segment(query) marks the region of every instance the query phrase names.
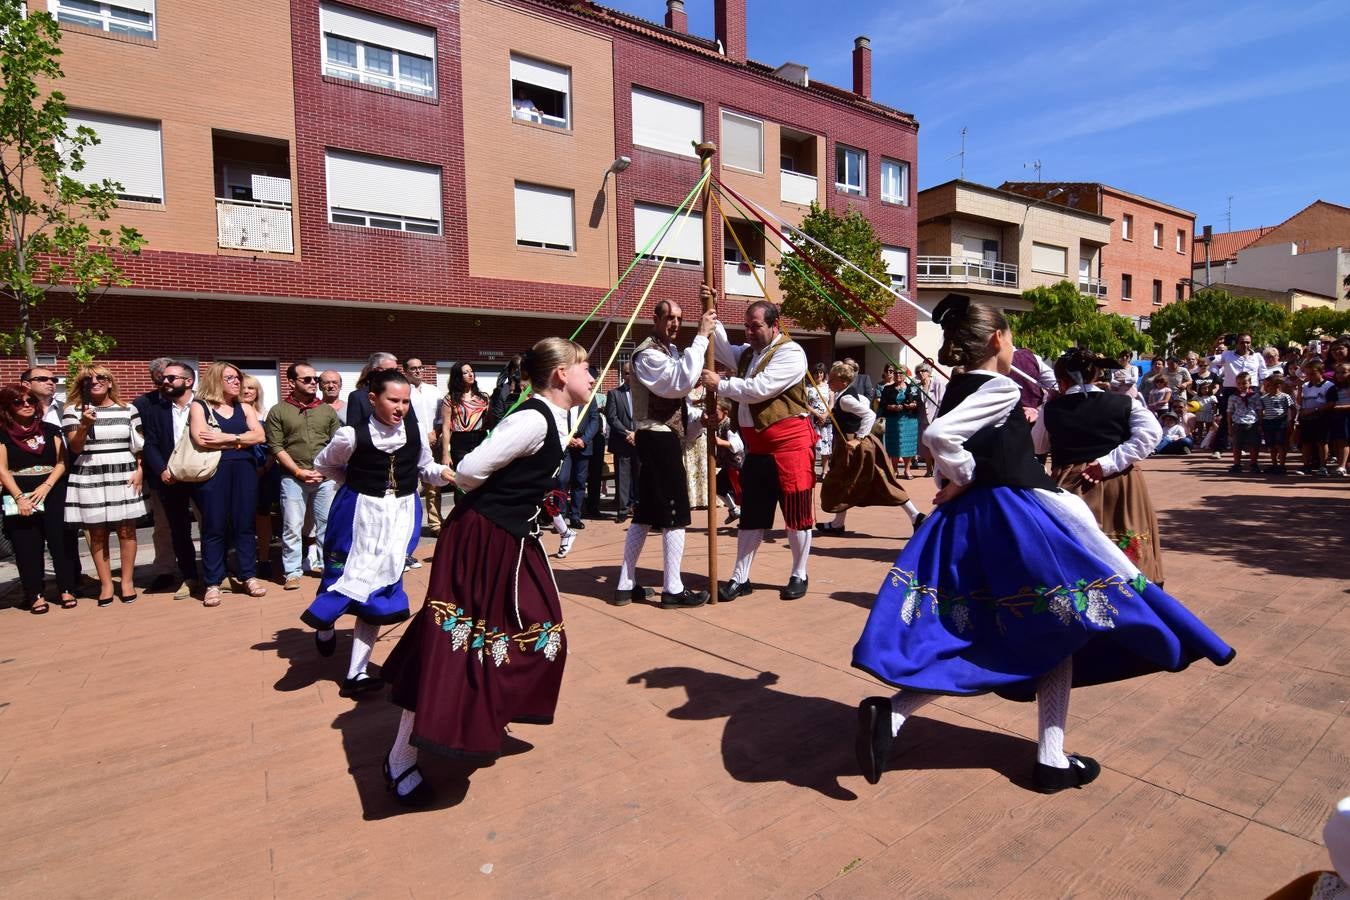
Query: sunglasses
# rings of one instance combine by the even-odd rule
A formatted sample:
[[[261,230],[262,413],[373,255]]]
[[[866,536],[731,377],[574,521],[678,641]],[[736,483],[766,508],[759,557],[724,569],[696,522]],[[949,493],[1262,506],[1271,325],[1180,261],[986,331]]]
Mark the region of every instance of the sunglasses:
[[[111,376],[99,374],[95,374],[90,377],[90,381],[101,383],[111,383]]]
[[[21,398],[13,402],[12,407],[16,409],[29,406],[36,407],[37,405],[36,401],[30,397],[24,397],[26,398]]]
[[[310,376],[308,377],[298,377],[295,379],[297,382],[309,384],[311,383],[315,383],[318,381],[317,377]]]
[[[178,381],[185,381],[187,380],[185,376],[181,376],[163,375],[160,380],[163,383],[172,383]]]
[[[27,380],[31,382],[48,383],[54,383],[58,380],[54,377],[48,376],[32,376]]]

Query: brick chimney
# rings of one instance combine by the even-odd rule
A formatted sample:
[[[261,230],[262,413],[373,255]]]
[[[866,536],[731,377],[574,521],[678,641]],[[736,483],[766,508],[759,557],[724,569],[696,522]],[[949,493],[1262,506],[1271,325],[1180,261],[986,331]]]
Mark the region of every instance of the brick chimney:
[[[871,59],[870,39],[865,36],[860,36],[855,39],[855,47],[853,53],[853,90],[855,94],[867,99],[871,99],[872,68]]]
[[[746,26],[746,0],[715,0],[714,6],[715,28],[716,37],[722,43],[726,57],[737,62],[745,62],[747,55]]]
[[[669,29],[683,33],[688,33],[687,15],[684,9],[683,0],[667,0],[667,9],[665,17],[665,26]]]

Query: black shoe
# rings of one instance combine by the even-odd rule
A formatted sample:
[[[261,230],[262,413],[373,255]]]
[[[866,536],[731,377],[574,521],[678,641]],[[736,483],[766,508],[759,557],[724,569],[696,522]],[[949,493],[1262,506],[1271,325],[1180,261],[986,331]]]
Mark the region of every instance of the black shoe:
[[[817,523],[815,529],[818,534],[845,535],[849,532],[842,526],[836,526],[832,523]]]
[[[1241,474],[1242,470],[1241,465],[1231,465],[1228,470],[1229,474]]]
[[[319,631],[315,631],[315,643],[316,649],[320,656],[325,657],[332,657],[335,651],[337,642],[336,632],[330,629],[334,633],[327,639],[322,638]]]
[[[383,765],[383,772],[386,782],[387,789],[393,794],[396,801],[405,806],[412,807],[420,807],[428,805],[435,797],[425,777],[415,763],[395,778],[391,773],[387,755]],[[398,788],[400,784],[415,773],[423,778],[418,786],[405,794],[399,793]]]
[[[1069,788],[1077,788],[1094,781],[1100,773],[1101,767],[1094,759],[1084,756],[1068,754],[1069,767],[1063,769],[1038,763],[1035,765],[1034,778],[1035,789],[1042,793],[1050,794]]]
[[[150,593],[160,593],[172,591],[181,584],[182,579],[176,574],[162,574],[153,578],[146,590]]]
[[[925,513],[919,513],[912,522],[912,528],[916,533],[919,528],[926,520],[929,516]]]
[[[663,608],[692,608],[702,606],[707,602],[709,595],[707,591],[694,591],[687,588],[678,594],[674,594],[662,591],[660,605]]]
[[[860,770],[869,784],[877,784],[889,760],[894,738],[891,728],[891,705],[889,699],[882,697],[870,697],[860,703],[858,709],[858,723],[855,741],[855,751]]]
[[[386,683],[383,679],[377,676],[367,676],[363,678],[349,678],[344,680],[339,691],[339,696],[349,698],[358,698],[382,690]]]
[[[629,589],[618,589],[613,600],[609,601],[611,605],[618,606],[623,606],[635,601],[643,601],[654,595],[654,589],[636,586]]]
[[[584,530],[586,527],[585,523],[579,518],[573,518],[568,523],[569,527],[576,530]]]
[[[625,522],[630,516],[625,512],[619,512],[616,516],[615,520],[617,524],[621,524]]]
[[[119,591],[118,596],[120,600],[123,604],[130,604],[134,602],[138,599],[138,593],[134,593],[126,594]]]
[[[780,598],[784,600],[793,600],[801,598],[806,594],[809,581],[809,578],[800,578],[792,576],[787,584],[780,592]]]
[[[732,579],[720,586],[718,590],[718,599],[722,602],[730,602],[739,597],[747,595],[752,592],[752,588],[748,582],[738,582]]]
[[[97,598],[97,607],[104,607],[109,606],[114,602],[115,598],[114,596],[102,597],[101,596]]]

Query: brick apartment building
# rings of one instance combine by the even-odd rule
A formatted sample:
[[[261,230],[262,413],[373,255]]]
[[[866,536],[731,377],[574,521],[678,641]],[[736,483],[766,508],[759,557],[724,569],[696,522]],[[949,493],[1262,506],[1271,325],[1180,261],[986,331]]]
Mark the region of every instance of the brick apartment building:
[[[61,20],[65,93],[74,119],[94,126],[104,143],[89,154],[88,175],[121,181],[125,198],[112,223],[134,225],[148,237],[148,249],[125,265],[133,287],[109,293],[77,315],[81,327],[101,328],[119,341],[109,360],[128,395],[147,388],[144,361],[159,355],[232,360],[259,377],[270,401],[282,390],[279,375],[296,358],[340,370],[350,385],[364,356],[375,349],[420,356],[444,373],[450,360],[468,360],[487,372],[544,335],[570,333],[700,176],[692,142],[714,140],[720,175],[746,197],[796,222],[813,199],[840,212],[852,203],[868,216],[885,246],[894,284],[907,289],[914,276],[916,121],[871,99],[871,50],[865,37],[854,42],[852,91],[820,83],[800,64],[773,66],[747,59],[745,0],[715,0],[716,37],[689,35],[682,2],[670,0],[664,26],[580,0],[348,0],[236,0],[228,4],[191,0],[29,0]],[[735,323],[756,291],[749,267],[763,267],[772,294],[775,253],[744,221],[715,222],[723,319]],[[661,244],[673,257],[652,296],[696,305],[704,258],[699,221]],[[601,314],[630,310],[655,263],[644,260]],[[55,290],[38,315],[70,315],[72,303]],[[888,321],[912,335],[914,312],[897,301]],[[740,259],[727,230],[741,234],[752,259]],[[825,341],[808,338],[808,353],[824,358]],[[22,363],[7,359],[3,376],[13,377]],[[599,346],[611,350],[617,330],[610,330]]]
[[[1131,318],[1138,324],[1149,317],[1154,309],[1191,295],[1191,250],[1195,229],[1195,213],[1101,183],[1047,182],[1004,182],[1001,189],[1112,219],[1111,238],[1101,252],[1099,279],[1105,289],[1095,293],[1102,309]]]

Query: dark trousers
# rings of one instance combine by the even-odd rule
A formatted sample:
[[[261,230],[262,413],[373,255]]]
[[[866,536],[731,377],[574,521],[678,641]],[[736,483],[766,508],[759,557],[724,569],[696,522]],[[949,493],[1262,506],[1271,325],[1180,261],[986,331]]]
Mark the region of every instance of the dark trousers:
[[[4,516],[4,529],[12,544],[25,600],[36,598],[43,594],[45,586],[44,546],[51,557],[58,587],[64,593],[74,593],[77,574],[70,565],[67,553],[66,529],[64,523],[64,504],[52,503],[49,496],[43,512],[36,512],[30,516]]]
[[[1217,394],[1216,422],[1219,429],[1214,442],[1213,450],[1219,452],[1229,450],[1229,430],[1228,407],[1229,398],[1237,394],[1237,389],[1232,387],[1222,387]]]
[[[257,546],[255,528],[255,517],[257,502],[257,468],[252,459],[222,459],[215,475],[197,487],[197,499],[201,515],[201,551],[205,585],[210,586],[220,585],[225,580],[227,542],[235,549],[237,574],[241,580],[256,576]]]
[[[597,432],[592,445],[594,465],[588,466],[588,473],[586,486],[587,490],[584,512],[587,517],[598,518],[600,514],[600,501],[602,493],[603,470],[604,466],[603,461],[607,442],[603,433]]]
[[[616,487],[616,504],[618,513],[623,514],[630,512],[636,500],[639,462],[634,452],[629,455],[614,455],[614,464]]]
[[[196,497],[197,484],[178,483],[171,485],[159,485],[157,489],[167,517],[175,558],[183,580],[194,580],[198,577],[197,552],[192,539],[192,515],[191,506]]]
[[[568,495],[569,501],[565,516],[569,521],[580,519],[586,502],[587,486],[591,461],[591,457],[581,455],[580,451],[573,449],[568,451],[563,461],[560,475],[561,489]]]

